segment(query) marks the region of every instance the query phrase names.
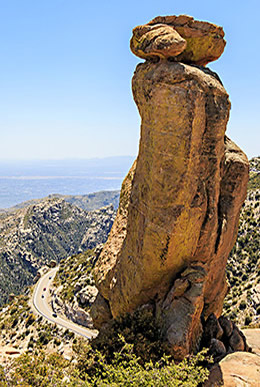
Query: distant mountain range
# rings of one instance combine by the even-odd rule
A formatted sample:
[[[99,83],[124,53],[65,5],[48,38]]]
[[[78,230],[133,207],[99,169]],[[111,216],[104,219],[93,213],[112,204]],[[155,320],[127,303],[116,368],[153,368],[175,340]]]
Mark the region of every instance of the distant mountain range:
[[[72,195],[82,195],[89,194],[93,192],[119,190],[123,180],[133,162],[134,157],[130,156],[123,156],[100,159],[79,160],[29,161],[0,161],[0,209],[6,209],[28,200],[45,197],[51,194]]]

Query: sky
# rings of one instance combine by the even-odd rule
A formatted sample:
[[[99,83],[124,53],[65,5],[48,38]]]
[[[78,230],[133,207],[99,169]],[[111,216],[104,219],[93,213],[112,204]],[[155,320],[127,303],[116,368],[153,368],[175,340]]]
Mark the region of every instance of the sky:
[[[0,159],[59,159],[105,157],[123,155],[137,155],[141,122],[131,94],[131,80],[136,64],[142,61],[131,53],[129,46],[132,30],[137,25],[144,24],[157,15],[189,14],[200,20],[206,20],[222,26],[226,34],[227,44],[223,55],[215,62],[210,63],[208,67],[218,72],[230,96],[232,107],[227,133],[247,154],[249,158],[260,154],[259,114],[260,110],[259,92],[260,88],[260,78],[258,68],[260,62],[259,31],[260,2],[256,0],[223,0],[213,1],[191,0],[175,1],[133,0],[129,1],[107,0],[92,1],[84,0],[0,0]]]

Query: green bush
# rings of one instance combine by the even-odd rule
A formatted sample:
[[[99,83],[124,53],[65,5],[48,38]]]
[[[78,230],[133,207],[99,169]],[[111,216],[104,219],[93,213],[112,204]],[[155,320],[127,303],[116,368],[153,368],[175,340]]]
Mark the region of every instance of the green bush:
[[[114,320],[106,326],[106,328],[100,332],[97,338],[92,341],[92,348],[101,352],[107,359],[112,359],[115,352],[120,352],[124,344],[120,337],[124,337],[126,342],[133,345],[133,351],[143,364],[151,360],[155,362],[165,354],[169,354],[169,349],[166,343],[162,342],[159,328],[154,318],[152,308],[143,308],[134,312],[133,315],[127,315],[118,320]]]
[[[59,338],[55,338],[54,341],[54,345],[59,346],[61,344],[61,340]]]
[[[167,386],[171,387],[180,386],[197,386],[207,379],[209,373],[207,369],[201,365],[205,357],[205,351],[186,359],[177,365],[170,357],[164,356],[156,362],[149,361],[143,364],[137,356],[133,352],[134,346],[126,343],[122,337],[120,337],[121,341],[125,343],[120,352],[115,353],[112,360],[108,361],[102,353],[96,350],[94,351],[90,347],[78,346],[79,350],[77,358],[78,364],[79,376],[87,382],[89,386],[127,386],[131,387],[148,386],[164,387]]]
[[[33,387],[34,386],[54,386],[73,387],[80,386],[89,387],[93,386],[100,387],[110,386],[117,387],[155,387],[194,387],[198,386],[208,378],[209,371],[200,364],[205,358],[205,352],[188,358],[178,364],[174,363],[169,357],[164,356],[159,361],[154,363],[151,361],[141,366],[139,359],[132,353],[133,346],[125,343],[120,353],[115,353],[112,362],[107,362],[105,358],[100,352],[92,350],[86,342],[81,347],[81,351],[77,353],[78,364],[85,367],[81,370],[78,365],[72,364],[64,359],[61,355],[57,354],[46,355],[43,351],[35,352],[33,356],[25,354],[14,360],[12,366],[12,372],[9,379],[8,384],[0,384],[4,387],[8,385]],[[0,381],[5,379],[4,371],[0,368]]]
[[[33,314],[30,314],[28,318],[26,320],[25,326],[28,327],[35,322],[36,318]]]
[[[42,331],[40,332],[39,333],[39,338],[38,340],[40,344],[47,345],[50,339],[49,335],[46,331]]]
[[[244,310],[246,308],[247,304],[245,300],[242,300],[239,305],[239,309],[242,310]]]

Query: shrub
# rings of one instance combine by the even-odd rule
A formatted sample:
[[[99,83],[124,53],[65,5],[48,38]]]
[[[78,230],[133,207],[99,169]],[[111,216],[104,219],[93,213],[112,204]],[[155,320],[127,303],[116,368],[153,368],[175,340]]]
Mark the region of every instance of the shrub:
[[[47,345],[49,341],[50,338],[49,337],[48,333],[44,331],[41,331],[39,334],[39,342],[44,345]]]
[[[171,387],[182,386],[197,386],[208,378],[209,371],[201,365],[203,360],[205,360],[205,351],[185,359],[177,365],[169,356],[164,356],[156,362],[151,361],[141,364],[140,359],[133,352],[134,346],[125,342],[122,336],[120,338],[124,344],[120,352],[114,353],[113,359],[109,362],[101,352],[91,349],[89,345],[82,346],[78,346],[79,351],[77,358],[80,377],[89,383],[89,386],[127,386],[131,387],[148,386],[164,387],[167,386]]]
[[[244,310],[246,308],[247,304],[245,300],[242,300],[239,305],[239,309],[242,310]]]
[[[244,323],[246,326],[250,324],[252,321],[252,320],[251,316],[247,315],[245,319],[245,323]]]
[[[92,341],[92,347],[96,350],[101,351],[107,360],[112,359],[115,352],[120,352],[124,345],[124,343],[121,339],[122,336],[128,344],[133,344],[133,350],[137,357],[139,357],[142,364],[151,360],[155,362],[165,354],[169,354],[169,349],[166,343],[162,342],[159,327],[158,327],[154,318],[152,308],[141,308],[133,313],[133,315],[127,315],[119,320],[114,320],[103,330],[101,330],[97,338]]]
[[[17,325],[18,321],[19,321],[17,317],[13,320],[12,326],[11,327],[13,328]]]
[[[61,344],[61,340],[59,338],[55,338],[54,341],[54,345],[58,346],[59,345]]]
[[[25,324],[26,328],[30,326],[32,324],[33,324],[36,319],[36,317],[32,314],[31,313],[27,319],[26,318],[26,322]]]
[[[16,306],[15,308],[14,306],[10,311],[10,315],[13,315],[17,310]]]

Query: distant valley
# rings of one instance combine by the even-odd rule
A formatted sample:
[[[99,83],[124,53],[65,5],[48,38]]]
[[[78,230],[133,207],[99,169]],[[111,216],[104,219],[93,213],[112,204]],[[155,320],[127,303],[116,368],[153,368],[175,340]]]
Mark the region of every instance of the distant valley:
[[[105,190],[105,191],[120,190],[121,184],[135,157],[129,156],[121,156],[98,159],[74,160],[27,161],[0,161],[0,209],[7,209],[25,201],[42,198],[51,194],[72,195],[84,195]]]

